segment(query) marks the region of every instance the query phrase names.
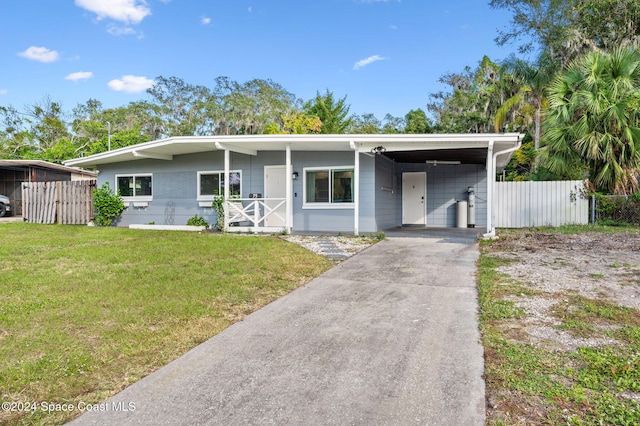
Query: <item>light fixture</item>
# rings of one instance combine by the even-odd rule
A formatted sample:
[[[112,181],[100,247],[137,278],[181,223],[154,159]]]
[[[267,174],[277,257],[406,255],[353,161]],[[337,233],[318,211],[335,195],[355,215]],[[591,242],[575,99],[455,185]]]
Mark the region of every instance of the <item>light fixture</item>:
[[[425,162],[426,164],[430,164],[434,166],[441,165],[457,165],[461,164],[461,161],[453,160],[455,161],[443,160],[426,160]]]
[[[386,148],[382,146],[379,146],[372,148],[371,151],[373,154],[382,154],[386,152]]]
[[[292,178],[293,180],[297,180],[297,179],[299,175],[297,171],[294,171],[292,174]]]

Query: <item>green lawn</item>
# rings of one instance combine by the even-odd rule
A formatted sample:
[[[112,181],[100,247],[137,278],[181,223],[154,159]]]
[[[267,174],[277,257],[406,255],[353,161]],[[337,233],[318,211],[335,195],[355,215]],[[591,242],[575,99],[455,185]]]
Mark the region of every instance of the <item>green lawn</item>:
[[[0,411],[0,423],[59,424],[76,416],[79,412],[53,411],[47,414],[41,403],[62,404],[97,403],[114,394],[219,332],[244,316],[312,279],[332,266],[326,259],[276,237],[224,235],[213,233],[170,232],[72,226],[53,226],[14,223],[0,225],[0,234],[4,243],[0,251],[0,401],[14,403]],[[19,413],[13,410],[32,408],[27,405],[36,403],[36,410]]]

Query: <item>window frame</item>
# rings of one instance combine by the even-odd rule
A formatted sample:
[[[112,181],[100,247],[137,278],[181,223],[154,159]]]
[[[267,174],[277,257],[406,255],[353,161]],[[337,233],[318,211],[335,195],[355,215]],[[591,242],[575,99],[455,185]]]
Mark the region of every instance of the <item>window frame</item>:
[[[347,165],[343,166],[325,166],[303,167],[303,209],[355,209],[355,201],[347,202],[332,202],[334,190],[332,177],[334,172],[343,171],[348,171],[352,172],[352,185],[355,186],[355,181],[356,177],[354,165]],[[329,175],[329,187],[328,202],[311,202],[307,201],[307,184],[308,172],[318,172],[320,171],[326,171]],[[356,195],[352,192],[352,198]]]
[[[213,201],[217,198],[224,195],[224,189],[222,185],[222,182],[224,174],[224,170],[213,170],[209,171],[197,171],[197,201]],[[201,179],[202,175],[212,175],[215,174],[220,174],[219,181],[219,190],[222,190],[220,195],[201,194]],[[238,173],[240,180],[240,192],[239,196],[241,197],[242,193],[242,170],[230,170],[229,173]]]
[[[125,177],[129,177],[133,179],[134,185],[134,195],[130,196],[121,196],[124,202],[148,202],[153,200],[153,173],[123,173],[121,174],[116,174],[114,177],[115,182],[114,186],[116,194],[120,195],[120,189],[118,183],[118,179]],[[151,177],[151,183],[150,187],[151,191],[151,195],[135,195],[135,183],[136,179],[142,177]]]

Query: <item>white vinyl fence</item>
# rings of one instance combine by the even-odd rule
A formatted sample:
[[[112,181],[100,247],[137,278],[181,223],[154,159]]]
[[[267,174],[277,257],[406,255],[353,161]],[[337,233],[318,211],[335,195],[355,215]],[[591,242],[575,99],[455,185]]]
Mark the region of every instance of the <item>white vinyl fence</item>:
[[[496,182],[494,200],[495,226],[499,228],[518,228],[538,226],[560,226],[570,224],[589,224],[589,199],[583,196],[584,192],[584,181],[545,181],[539,182],[527,181],[525,182]]]

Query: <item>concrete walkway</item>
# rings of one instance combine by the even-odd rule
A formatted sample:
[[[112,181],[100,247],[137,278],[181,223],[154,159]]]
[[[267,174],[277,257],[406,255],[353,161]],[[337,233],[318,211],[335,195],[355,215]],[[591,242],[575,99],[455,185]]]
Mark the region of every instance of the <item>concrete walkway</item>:
[[[391,232],[389,238],[348,259],[313,281],[258,311],[107,401],[107,411],[86,413],[72,423],[79,425],[131,424],[214,425],[483,425],[485,417],[483,370],[483,350],[479,340],[474,272],[478,251],[472,236],[449,239],[442,236],[415,238],[411,235]]]

